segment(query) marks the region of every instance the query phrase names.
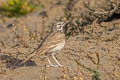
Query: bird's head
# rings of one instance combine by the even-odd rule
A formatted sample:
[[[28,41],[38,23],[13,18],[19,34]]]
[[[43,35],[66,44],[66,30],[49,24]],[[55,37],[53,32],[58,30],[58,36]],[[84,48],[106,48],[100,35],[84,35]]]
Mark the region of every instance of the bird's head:
[[[57,22],[56,27],[57,31],[63,31],[63,28],[69,21],[65,22]]]

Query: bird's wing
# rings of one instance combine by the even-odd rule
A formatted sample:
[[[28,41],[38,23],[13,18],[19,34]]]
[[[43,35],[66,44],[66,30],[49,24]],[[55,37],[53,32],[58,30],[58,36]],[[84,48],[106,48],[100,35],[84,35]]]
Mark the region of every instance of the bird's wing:
[[[45,41],[42,46],[42,48],[46,48],[57,44],[58,43],[62,42],[65,38],[65,37],[64,33],[58,32],[51,34]]]
[[[50,50],[56,47],[58,45],[55,45],[65,40],[65,36],[64,33],[56,32],[58,33],[54,33],[49,36],[45,41],[40,49],[38,49],[37,54],[43,55],[45,53],[50,51],[48,50]]]

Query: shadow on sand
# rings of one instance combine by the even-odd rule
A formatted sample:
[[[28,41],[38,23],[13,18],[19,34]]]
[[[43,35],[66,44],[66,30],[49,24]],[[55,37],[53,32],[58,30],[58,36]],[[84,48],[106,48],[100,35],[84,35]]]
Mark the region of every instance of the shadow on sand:
[[[22,60],[17,58],[11,57],[13,56],[4,55],[0,55],[0,59],[2,62],[2,63],[6,64],[6,67],[11,69],[15,69],[19,67],[26,66],[37,66],[35,62],[30,60],[25,62],[24,64],[20,65],[18,64],[24,60]]]

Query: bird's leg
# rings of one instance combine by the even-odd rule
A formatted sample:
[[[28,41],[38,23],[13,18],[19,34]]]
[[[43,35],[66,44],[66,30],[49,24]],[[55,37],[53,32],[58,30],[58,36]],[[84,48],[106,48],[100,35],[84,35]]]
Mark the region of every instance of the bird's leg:
[[[47,59],[50,65],[46,66],[49,67],[58,67],[58,65],[53,65],[49,58],[47,56]]]
[[[46,67],[54,66],[51,62],[49,58],[47,56],[47,59],[50,65]]]
[[[53,52],[52,56],[55,61],[57,64],[57,65],[62,67],[63,65],[60,64],[56,58],[55,57]]]

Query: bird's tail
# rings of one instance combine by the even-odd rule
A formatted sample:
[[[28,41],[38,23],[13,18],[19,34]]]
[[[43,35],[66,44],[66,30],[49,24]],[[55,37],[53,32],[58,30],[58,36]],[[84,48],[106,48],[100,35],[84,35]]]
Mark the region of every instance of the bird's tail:
[[[49,49],[41,49],[39,50],[34,50],[34,51],[29,54],[31,55],[28,55],[28,57],[26,59],[19,63],[19,65],[21,65],[25,63],[25,62],[29,60],[34,56],[40,53],[40,55],[44,54],[44,53],[48,52]]]

